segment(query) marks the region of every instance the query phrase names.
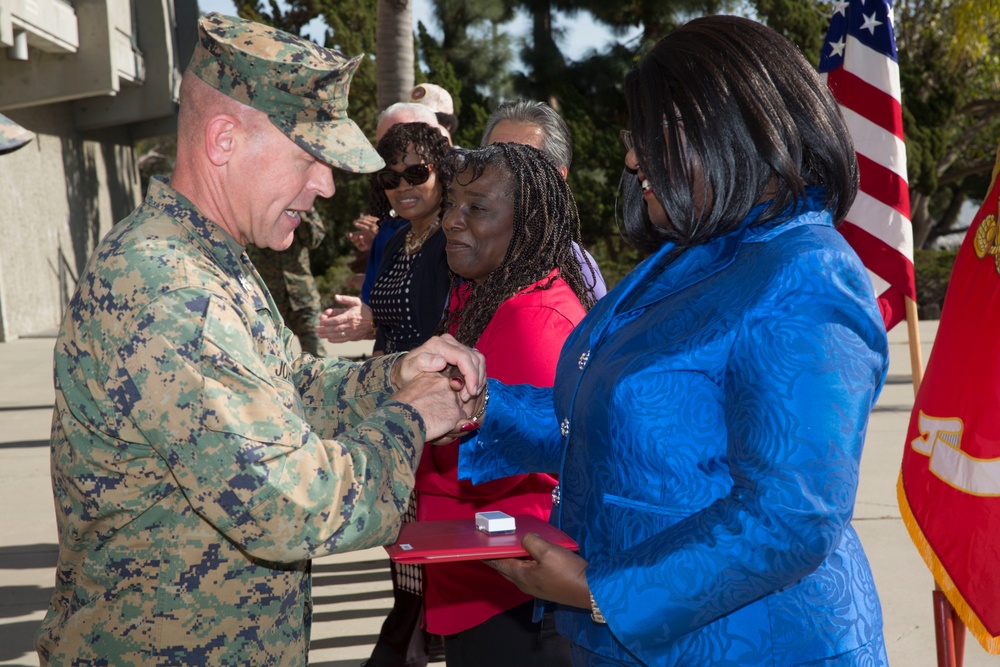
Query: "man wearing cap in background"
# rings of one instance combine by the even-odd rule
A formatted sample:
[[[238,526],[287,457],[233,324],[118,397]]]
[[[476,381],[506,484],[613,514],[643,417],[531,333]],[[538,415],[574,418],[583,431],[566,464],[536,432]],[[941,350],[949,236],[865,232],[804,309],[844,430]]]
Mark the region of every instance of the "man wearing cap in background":
[[[410,102],[429,107],[436,115],[441,126],[446,129],[449,137],[458,130],[458,120],[455,114],[453,100],[450,94],[441,86],[429,83],[421,83],[412,89],[410,95]]]
[[[368,304],[371,290],[377,277],[385,247],[392,235],[408,223],[407,219],[391,215],[381,221],[375,216],[363,214],[353,221],[355,230],[347,233],[348,238],[356,247],[355,259],[351,268],[364,269],[355,279],[358,284],[361,297],[336,293],[334,297],[337,307],[328,308],[320,314],[317,336],[322,336],[342,342],[374,339],[372,312]],[[379,114],[375,138],[376,145],[393,125],[420,122],[436,127],[451,141],[451,136],[430,107],[412,102],[393,103]],[[374,180],[369,187],[382,189]]]
[[[35,138],[35,134],[19,125],[4,115],[0,114],[0,154],[11,152],[23,146]]]
[[[354,172],[373,171],[384,164],[346,113],[349,82],[359,62],[292,35],[248,21],[211,14],[199,22],[199,42],[182,84],[176,169],[171,180],[153,179],[144,203],[111,231],[94,252],[65,315],[55,349],[55,407],[52,431],[52,472],[60,546],[55,589],[35,643],[42,664],[171,665],[306,665],[311,617],[310,557],[386,543],[395,537],[424,442],[455,431],[463,423],[462,401],[485,384],[481,357],[443,337],[402,357],[379,358],[364,364],[290,356],[290,334],[243,248],[248,244],[283,249],[316,197],[335,193],[331,166]],[[466,378],[462,389],[439,372],[451,362]]]

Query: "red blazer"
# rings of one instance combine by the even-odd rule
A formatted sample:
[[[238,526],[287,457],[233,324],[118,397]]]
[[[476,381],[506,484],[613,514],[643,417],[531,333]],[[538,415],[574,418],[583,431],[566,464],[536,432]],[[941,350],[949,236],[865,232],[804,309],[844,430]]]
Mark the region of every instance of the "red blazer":
[[[510,384],[530,384],[540,387],[552,387],[558,358],[565,339],[586,313],[570,286],[559,277],[548,290],[531,291],[539,282],[527,288],[501,304],[475,346],[485,357],[488,377]],[[508,477],[478,485],[457,478],[458,440],[450,445],[426,447],[416,474],[417,520],[472,519],[477,511],[498,510],[511,515],[530,514],[547,520],[551,509],[551,492],[557,481],[544,473]],[[426,628],[430,633],[446,635],[469,629],[500,613],[532,599],[489,567],[478,561],[432,564],[425,567],[425,610]],[[467,291],[460,287],[451,296],[450,308],[454,309]]]

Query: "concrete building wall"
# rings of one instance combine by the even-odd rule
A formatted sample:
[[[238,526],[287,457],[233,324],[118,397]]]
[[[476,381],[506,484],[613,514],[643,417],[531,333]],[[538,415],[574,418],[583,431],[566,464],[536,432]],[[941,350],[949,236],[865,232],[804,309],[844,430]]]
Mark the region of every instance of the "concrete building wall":
[[[0,112],[37,135],[34,141],[14,151],[0,154],[0,342],[53,331],[97,242],[141,201],[141,194],[133,146],[137,139],[176,132],[176,107],[181,71],[193,52],[198,12],[196,0],[0,0]]]
[[[53,330],[58,326],[65,303],[97,242],[140,202],[140,188],[128,127],[120,126],[85,133],[75,130],[71,102],[6,112],[6,116],[37,133],[36,139],[21,149],[0,156],[0,202],[7,202],[0,214],[0,305],[2,309],[0,340],[9,340]]]

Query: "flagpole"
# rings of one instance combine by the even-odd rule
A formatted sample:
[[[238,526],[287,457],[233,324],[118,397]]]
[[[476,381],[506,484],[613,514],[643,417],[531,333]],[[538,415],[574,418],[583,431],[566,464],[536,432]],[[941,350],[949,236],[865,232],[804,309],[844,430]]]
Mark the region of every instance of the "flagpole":
[[[938,667],[962,667],[964,660],[965,628],[961,620],[936,581],[933,594],[933,607]],[[914,396],[916,397],[923,378],[924,370],[918,324],[917,303],[909,297],[904,297]]]
[[[907,327],[914,396],[916,396],[923,378],[924,371],[922,358],[921,345],[918,326],[919,322],[916,302],[908,296],[904,296],[905,312]]]

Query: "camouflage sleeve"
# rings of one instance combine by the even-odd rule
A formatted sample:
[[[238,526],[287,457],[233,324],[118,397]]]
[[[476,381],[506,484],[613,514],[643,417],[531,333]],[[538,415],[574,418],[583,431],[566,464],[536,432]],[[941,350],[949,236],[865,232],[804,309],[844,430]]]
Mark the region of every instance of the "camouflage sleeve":
[[[119,351],[110,392],[118,408],[167,463],[195,512],[250,554],[269,561],[292,562],[317,555],[384,544],[394,539],[413,483],[413,468],[423,448],[423,421],[410,406],[387,400],[332,439],[322,440],[304,419],[303,404],[279,349],[274,356],[258,351],[246,316],[227,298],[201,290],[182,289],[159,296],[137,316],[129,341]],[[350,410],[346,397],[372,386],[368,368],[354,364],[333,365],[324,380],[334,398],[327,403],[332,410]],[[339,391],[334,378],[340,370]]]
[[[316,358],[304,355],[295,360],[292,365],[292,372],[302,403],[306,419],[315,431],[323,438],[333,438],[360,422],[391,395],[390,369],[401,354],[396,354],[371,358],[362,364],[338,358]]]

